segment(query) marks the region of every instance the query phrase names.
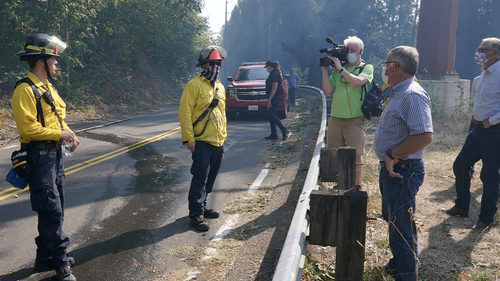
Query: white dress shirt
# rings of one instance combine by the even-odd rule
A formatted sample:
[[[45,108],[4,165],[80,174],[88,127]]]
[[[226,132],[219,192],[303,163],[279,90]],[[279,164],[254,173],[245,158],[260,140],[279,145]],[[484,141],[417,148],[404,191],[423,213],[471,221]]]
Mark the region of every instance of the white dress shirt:
[[[475,120],[482,121],[488,119],[491,124],[494,125],[500,123],[500,61],[498,61],[483,71],[477,81],[476,93],[474,97],[474,104],[473,111]]]

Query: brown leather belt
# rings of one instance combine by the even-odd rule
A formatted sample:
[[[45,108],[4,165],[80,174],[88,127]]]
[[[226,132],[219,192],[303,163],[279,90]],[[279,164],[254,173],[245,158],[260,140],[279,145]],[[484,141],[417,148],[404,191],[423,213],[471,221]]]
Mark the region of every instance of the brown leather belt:
[[[408,165],[410,163],[421,160],[422,159],[407,159],[405,160],[398,160],[400,161],[395,164],[399,166],[405,165]],[[379,162],[380,166],[385,167],[385,161],[381,161]]]

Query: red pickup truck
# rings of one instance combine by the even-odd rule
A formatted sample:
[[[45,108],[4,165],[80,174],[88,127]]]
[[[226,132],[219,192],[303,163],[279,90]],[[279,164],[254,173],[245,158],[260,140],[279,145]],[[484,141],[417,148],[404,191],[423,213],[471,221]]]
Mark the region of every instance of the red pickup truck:
[[[264,66],[265,66],[265,62],[248,62],[239,67],[234,77],[228,77],[227,80],[231,82],[227,87],[226,96],[226,116],[231,119],[235,117],[238,112],[267,111],[267,103],[265,82],[269,74]],[[287,116],[290,104],[289,105],[288,92],[288,81],[282,77],[282,80],[285,98],[278,108],[278,117],[284,120]]]

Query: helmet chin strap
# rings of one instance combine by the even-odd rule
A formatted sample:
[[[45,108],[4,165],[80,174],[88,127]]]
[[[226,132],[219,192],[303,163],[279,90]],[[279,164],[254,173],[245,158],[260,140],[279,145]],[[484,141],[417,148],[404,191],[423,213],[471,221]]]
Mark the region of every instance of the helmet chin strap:
[[[51,83],[53,82],[53,78],[51,76],[49,68],[47,62],[47,58],[45,55],[43,58],[44,64],[44,68],[47,74],[47,77]]]

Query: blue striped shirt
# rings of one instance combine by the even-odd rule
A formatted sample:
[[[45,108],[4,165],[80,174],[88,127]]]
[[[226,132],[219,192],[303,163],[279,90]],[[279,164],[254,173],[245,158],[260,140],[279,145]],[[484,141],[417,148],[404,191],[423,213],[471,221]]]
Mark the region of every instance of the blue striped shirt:
[[[423,88],[411,77],[401,82],[392,88],[391,96],[380,118],[380,122],[374,140],[374,144],[376,153],[379,160],[384,160],[386,151],[399,145],[411,135],[416,135],[433,131],[431,112],[431,103],[430,98]],[[400,159],[423,159],[424,149],[402,158]]]

